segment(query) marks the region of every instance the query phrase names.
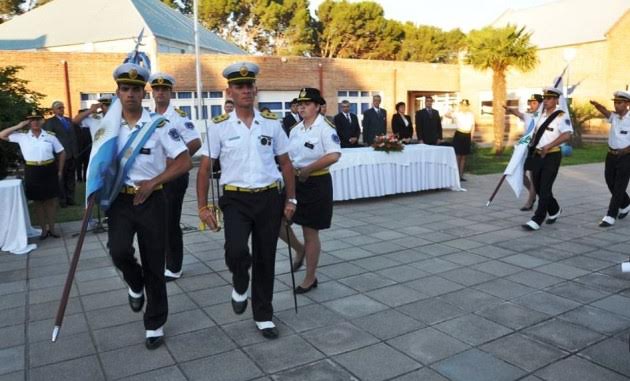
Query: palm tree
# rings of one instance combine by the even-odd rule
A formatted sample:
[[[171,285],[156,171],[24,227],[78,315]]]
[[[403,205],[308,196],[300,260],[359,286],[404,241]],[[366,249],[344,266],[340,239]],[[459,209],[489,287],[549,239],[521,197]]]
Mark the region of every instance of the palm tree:
[[[493,103],[494,135],[494,150],[496,154],[501,154],[504,147],[505,113],[503,106],[506,100],[506,72],[513,67],[524,72],[532,70],[538,62],[537,55],[537,47],[530,43],[531,34],[524,31],[525,27],[518,29],[513,24],[501,28],[487,27],[471,31],[468,36],[466,62],[478,70],[492,69],[493,73],[492,81]]]

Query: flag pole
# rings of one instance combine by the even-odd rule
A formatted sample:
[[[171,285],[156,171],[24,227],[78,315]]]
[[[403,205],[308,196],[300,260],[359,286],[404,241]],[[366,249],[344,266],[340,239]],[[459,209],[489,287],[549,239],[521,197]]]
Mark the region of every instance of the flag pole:
[[[52,342],[56,342],[58,336],[61,328],[71,289],[82,248],[85,236],[87,231],[87,227],[95,201],[95,196],[91,195],[84,212],[80,233],[71,262],[68,274],[67,275],[60,303],[58,309],[52,334]]]
[[[489,207],[498,192],[506,177],[506,176],[507,175],[503,174],[493,193],[492,194],[486,204],[486,207]]]

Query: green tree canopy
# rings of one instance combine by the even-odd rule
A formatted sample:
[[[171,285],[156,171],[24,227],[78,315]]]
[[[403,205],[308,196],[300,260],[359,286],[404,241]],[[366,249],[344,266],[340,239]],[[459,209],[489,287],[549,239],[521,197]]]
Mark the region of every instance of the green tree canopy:
[[[495,153],[500,154],[504,149],[505,113],[503,106],[507,97],[506,90],[506,75],[508,70],[512,68],[525,72],[534,69],[538,62],[537,55],[537,48],[530,43],[531,34],[524,31],[524,27],[519,29],[512,24],[502,28],[485,27],[479,30],[474,30],[469,33],[467,44],[468,50],[466,58],[466,62],[472,65],[477,70],[492,70],[493,74],[492,81],[494,129],[494,147]]]
[[[380,59],[395,59],[399,51],[404,33],[402,25],[396,21],[385,19],[382,7],[377,3],[366,1],[351,3],[345,0],[340,1],[326,0],[318,7],[317,14],[319,21],[320,42],[319,46],[321,57]]]
[[[405,35],[401,45],[401,48],[397,56],[398,60],[440,63],[456,63],[459,51],[464,48],[466,41],[466,35],[457,28],[447,32],[437,27],[421,25],[417,26],[409,22],[404,24],[404,31]]]

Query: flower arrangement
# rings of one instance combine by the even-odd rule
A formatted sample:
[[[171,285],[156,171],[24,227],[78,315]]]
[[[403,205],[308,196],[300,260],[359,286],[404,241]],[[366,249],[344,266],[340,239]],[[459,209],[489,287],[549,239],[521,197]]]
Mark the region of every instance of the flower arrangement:
[[[401,152],[404,148],[404,146],[397,136],[392,134],[387,135],[382,135],[376,136],[372,146],[376,151],[385,151],[386,153],[393,152]]]

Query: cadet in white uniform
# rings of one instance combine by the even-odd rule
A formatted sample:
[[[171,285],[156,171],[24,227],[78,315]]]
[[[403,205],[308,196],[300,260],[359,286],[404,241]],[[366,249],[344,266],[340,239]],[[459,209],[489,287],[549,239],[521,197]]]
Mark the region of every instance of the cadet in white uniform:
[[[168,202],[167,215],[167,243],[165,276],[167,282],[180,278],[182,274],[183,250],[183,234],[180,225],[183,201],[189,182],[189,173],[187,172],[165,185],[165,191]],[[191,120],[187,117],[186,113],[170,104],[172,89],[176,82],[171,75],[164,73],[153,73],[149,79],[156,107],[156,112],[162,115],[169,121],[169,125],[176,127],[188,149],[191,157],[201,148],[201,140],[200,136]]]
[[[34,201],[34,210],[42,230],[40,239],[45,239],[49,236],[56,238],[60,237],[54,232],[54,225],[56,214],[57,199],[59,195],[59,183],[62,177],[65,160],[64,148],[54,134],[43,129],[43,116],[34,111],[26,120],[16,125],[0,131],[0,139],[19,144],[22,155],[25,161],[25,177],[24,186],[27,199]],[[31,127],[26,131],[17,131],[28,126]]]
[[[108,210],[109,226],[108,234],[110,254],[116,267],[122,272],[125,280],[129,286],[129,302],[133,311],[140,312],[144,303],[144,290],[147,295],[147,304],[144,316],[144,323],[146,331],[146,345],[148,349],[154,349],[161,345],[163,340],[163,326],[167,319],[168,309],[166,286],[164,274],[166,237],[166,198],[162,188],[164,184],[180,176],[192,168],[192,162],[185,145],[181,139],[177,128],[172,126],[158,114],[151,114],[141,106],[145,93],[144,87],[149,76],[148,71],[140,66],[128,63],[119,66],[113,73],[118,86],[116,93],[122,103],[122,116],[118,139],[118,152],[122,152],[129,139],[135,138],[140,131],[157,123],[157,127],[140,150],[124,178],[124,186]],[[131,249],[136,232],[138,237],[139,250],[142,266],[137,262]],[[173,159],[167,168],[167,159]]]
[[[92,104],[87,110],[78,113],[71,121],[82,128],[88,128],[93,139],[102,119],[106,114],[112,102],[112,96],[107,95],[98,99],[97,103]]]
[[[296,179],[296,194],[298,205],[293,221],[302,226],[304,235],[304,256],[296,259],[296,268],[300,267],[304,259],[306,259],[306,275],[301,285],[296,288],[295,292],[299,294],[305,293],[318,286],[318,282],[315,274],[321,250],[321,243],[319,237],[319,230],[328,229],[331,224],[333,208],[333,197],[332,180],[328,168],[340,159],[341,153],[340,140],[333,124],[320,113],[320,107],[323,101],[319,90],[314,88],[303,88],[300,92],[298,98],[300,116],[304,119],[291,129],[289,140],[289,155],[295,169]]]
[[[549,87],[544,90],[543,98],[544,108],[541,116],[537,122],[533,138],[529,144],[532,170],[532,178],[539,202],[534,215],[523,227],[527,230],[538,230],[545,219],[547,224],[554,224],[561,213],[561,209],[552,192],[553,184],[557,175],[561,161],[560,144],[570,139],[573,129],[568,115],[558,108],[558,100],[562,93],[560,89]]]
[[[227,95],[234,101],[235,108],[233,112],[214,118],[209,128],[209,136],[202,149],[202,157],[197,179],[199,218],[213,230],[217,231],[217,223],[212,204],[208,206],[208,190],[213,160],[220,158],[221,168],[220,183],[224,190],[219,202],[224,217],[225,249],[225,261],[232,275],[233,287],[231,302],[235,314],[241,314],[246,310],[250,266],[252,274],[251,294],[253,318],[263,337],[272,339],[278,337],[278,332],[272,320],[273,310],[272,302],[275,270],[275,256],[282,213],[290,221],[296,208],[293,170],[288,155],[288,139],[275,115],[271,113],[261,113],[254,108],[256,93],[255,81],[259,68],[254,63],[240,62],[227,67],[222,74],[228,81]],[[281,195],[281,182],[283,178],[286,189],[286,201]],[[250,256],[248,245],[250,235],[252,239],[252,252]],[[282,172],[282,176],[276,164],[276,157]]]
[[[591,101],[591,104],[606,117],[611,125],[608,142],[609,148],[605,163],[605,179],[612,196],[609,205],[608,211],[606,215],[599,224],[600,227],[607,227],[612,226],[615,222],[616,218],[622,219],[626,217],[630,211],[630,199],[626,191],[630,178],[630,116],[628,112],[630,104],[630,93],[625,91],[616,91],[613,99],[615,111],[613,112],[608,111],[603,105],[595,101]]]

